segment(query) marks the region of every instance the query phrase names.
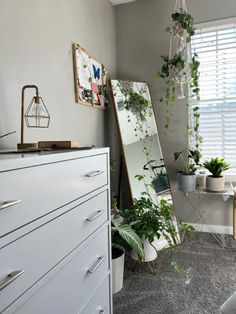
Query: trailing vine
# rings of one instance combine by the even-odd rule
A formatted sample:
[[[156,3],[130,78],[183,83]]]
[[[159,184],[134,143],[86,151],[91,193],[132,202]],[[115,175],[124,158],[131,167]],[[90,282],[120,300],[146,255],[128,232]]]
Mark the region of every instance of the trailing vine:
[[[192,36],[195,34],[193,24],[193,17],[180,7],[179,11],[172,14],[172,21],[170,26],[166,30],[170,35],[171,39],[173,37],[177,39],[177,51],[172,57],[171,52],[171,48],[169,56],[161,56],[164,62],[156,77],[164,79],[164,93],[160,100],[161,103],[165,104],[166,108],[165,121],[164,125],[166,129],[171,129],[173,117],[173,108],[176,100],[185,98],[184,95],[184,89],[188,90],[190,97],[185,100],[185,104],[189,107],[189,100],[192,103],[193,117],[191,125],[188,124],[187,128],[189,135],[193,136],[195,143],[195,149],[200,151],[200,145],[202,138],[199,133],[199,120],[200,116],[199,109],[200,94],[199,79],[199,67],[200,63],[197,58],[197,54],[193,54],[192,58],[189,58],[189,45],[191,42]]]

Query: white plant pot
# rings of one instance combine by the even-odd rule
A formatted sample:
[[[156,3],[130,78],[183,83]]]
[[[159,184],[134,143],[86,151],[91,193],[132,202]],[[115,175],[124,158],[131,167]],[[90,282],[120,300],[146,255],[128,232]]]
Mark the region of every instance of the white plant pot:
[[[187,175],[180,173],[178,173],[177,176],[178,190],[184,192],[190,192],[196,190],[196,175]]]
[[[220,192],[224,191],[225,182],[225,178],[224,176],[218,177],[217,178],[212,176],[207,176],[206,179],[206,189],[209,191],[216,192]]]
[[[157,257],[157,251],[163,249],[166,245],[166,241],[162,239],[160,242],[156,236],[153,241],[151,245],[150,242],[146,239],[143,237],[142,236],[142,241],[144,252],[144,258],[143,262],[149,262],[155,260]],[[132,250],[130,255],[134,260],[138,260],[138,257],[136,253]]]
[[[124,268],[125,254],[125,249],[122,247],[118,245],[113,245],[112,248],[112,293],[114,294],[118,292],[122,289],[123,285]]]

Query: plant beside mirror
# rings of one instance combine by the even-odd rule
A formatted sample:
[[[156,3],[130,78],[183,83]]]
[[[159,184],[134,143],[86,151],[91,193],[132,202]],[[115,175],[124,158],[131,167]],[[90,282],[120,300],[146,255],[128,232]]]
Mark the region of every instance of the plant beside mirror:
[[[150,171],[150,172],[152,179],[151,185],[157,194],[158,193],[159,193],[169,189],[170,188],[169,183],[168,177],[166,171],[165,164],[163,164],[163,159],[160,159],[161,164],[159,165],[158,165],[156,160],[151,160],[146,163],[143,167],[144,170]]]
[[[162,244],[166,245],[166,241],[169,246],[172,246],[178,244],[177,235],[177,229],[174,223],[175,220],[173,216],[173,206],[165,200],[161,199],[159,204],[154,203],[148,194],[149,193],[144,192],[142,197],[135,201],[131,207],[120,212],[120,215],[123,217],[125,222],[131,226],[131,227],[140,238],[142,242],[144,250],[144,260],[142,261],[148,262],[156,259],[158,250],[163,249]],[[133,250],[131,255],[134,259],[138,259],[137,252]],[[162,237],[165,241],[160,242]]]
[[[127,248],[134,251],[137,255],[140,260],[144,260],[144,252],[141,240],[140,238],[131,227],[130,225],[121,223],[115,223],[117,217],[120,218],[120,211],[116,210],[112,212],[113,219],[111,223],[112,237],[112,288],[113,294],[117,293],[122,289],[123,285],[124,268],[125,254],[125,249]]]
[[[211,160],[203,162],[203,166],[212,174],[206,177],[206,189],[209,191],[216,192],[220,192],[224,191],[225,179],[225,178],[222,173],[230,168],[230,164],[223,159],[225,158],[221,158],[217,157],[215,158],[211,158]]]

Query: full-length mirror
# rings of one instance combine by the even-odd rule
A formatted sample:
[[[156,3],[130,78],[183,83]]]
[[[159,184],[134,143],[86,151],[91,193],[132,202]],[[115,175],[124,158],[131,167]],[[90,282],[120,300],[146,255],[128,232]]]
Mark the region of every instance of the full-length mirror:
[[[169,183],[164,163],[160,144],[151,100],[149,90],[147,83],[116,80],[110,80],[110,85],[112,93],[114,106],[117,118],[123,149],[123,153],[126,165],[132,197],[137,199],[146,191],[157,194],[170,196],[169,187]]]

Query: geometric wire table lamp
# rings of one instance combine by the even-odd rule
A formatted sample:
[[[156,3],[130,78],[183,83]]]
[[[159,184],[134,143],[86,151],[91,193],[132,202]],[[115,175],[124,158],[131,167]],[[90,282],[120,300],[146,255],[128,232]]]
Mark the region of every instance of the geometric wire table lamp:
[[[33,147],[37,147],[37,143],[24,143],[24,119],[25,117],[25,122],[27,127],[38,128],[48,128],[49,126],[50,120],[50,116],[42,97],[39,96],[39,91],[37,86],[35,85],[26,85],[22,88],[21,101],[21,141],[17,146],[18,149],[23,149]],[[35,95],[32,99],[25,113],[24,115],[24,94],[26,89],[32,89],[32,87],[36,91]]]

